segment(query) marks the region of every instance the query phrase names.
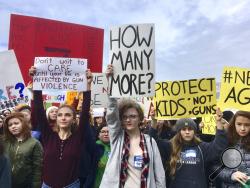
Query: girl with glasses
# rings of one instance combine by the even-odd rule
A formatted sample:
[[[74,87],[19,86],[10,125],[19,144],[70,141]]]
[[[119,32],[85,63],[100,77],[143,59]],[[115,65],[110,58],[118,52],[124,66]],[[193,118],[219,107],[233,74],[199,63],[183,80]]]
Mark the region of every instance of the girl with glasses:
[[[124,99],[118,104],[117,100],[113,98],[109,98],[109,101],[107,111],[107,123],[109,130],[111,152],[100,187],[101,188],[165,188],[165,174],[156,142],[147,135],[146,135],[141,132],[139,127],[143,120],[144,114],[139,104],[129,99]],[[107,75],[108,79],[113,74],[113,66],[108,64]]]

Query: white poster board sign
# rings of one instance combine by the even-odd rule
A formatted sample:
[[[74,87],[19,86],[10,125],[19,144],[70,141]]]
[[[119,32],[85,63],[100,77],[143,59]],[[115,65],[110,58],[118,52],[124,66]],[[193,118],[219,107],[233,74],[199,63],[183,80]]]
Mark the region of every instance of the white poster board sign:
[[[95,108],[102,107],[106,108],[107,107],[108,97],[107,98],[108,90],[108,82],[105,73],[93,73],[92,91],[91,92],[91,105]]]
[[[27,103],[28,101],[27,91],[26,90],[21,72],[19,68],[17,60],[15,54],[13,50],[10,50],[6,51],[0,52],[0,110],[11,108],[15,107],[18,103]]]
[[[33,90],[48,90],[81,91],[87,91],[87,80],[86,76],[87,64],[87,59],[73,58],[48,57],[36,57],[34,63],[35,68],[36,67],[37,71],[33,78]]]
[[[110,40],[109,63],[113,65],[114,69],[114,73],[113,77],[109,81],[109,85],[110,93],[111,97],[130,97],[149,96],[153,96],[155,92],[154,86],[155,84],[155,39],[154,24],[141,24],[137,25],[128,25],[112,27],[110,31]]]
[[[66,99],[66,91],[47,91],[43,92],[43,101],[45,101],[49,103],[65,103]]]

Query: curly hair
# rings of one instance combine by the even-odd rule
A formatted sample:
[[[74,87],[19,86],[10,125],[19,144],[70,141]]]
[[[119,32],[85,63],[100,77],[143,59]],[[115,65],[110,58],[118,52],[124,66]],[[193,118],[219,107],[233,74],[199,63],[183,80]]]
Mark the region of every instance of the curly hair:
[[[31,130],[29,124],[23,114],[19,112],[15,112],[13,113],[12,113],[8,116],[6,118],[4,124],[4,139],[10,141],[10,142],[14,142],[16,139],[14,135],[9,131],[9,126],[8,124],[11,119],[16,118],[20,120],[22,125],[22,134],[25,140],[31,137]]]
[[[122,117],[127,110],[131,108],[137,109],[136,110],[138,113],[140,121],[143,121],[144,117],[144,113],[140,105],[133,100],[131,99],[122,99],[119,103],[119,107],[118,105],[119,111],[119,117],[121,121],[122,119]]]

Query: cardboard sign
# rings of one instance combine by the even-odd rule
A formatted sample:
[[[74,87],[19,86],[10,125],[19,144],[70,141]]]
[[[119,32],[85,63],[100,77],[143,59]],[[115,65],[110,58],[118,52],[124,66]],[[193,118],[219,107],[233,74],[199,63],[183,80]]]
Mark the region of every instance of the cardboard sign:
[[[74,99],[78,94],[78,92],[74,91],[67,91],[66,98],[66,102],[69,106],[70,105],[73,103]]]
[[[91,104],[94,108],[103,107],[107,108],[108,98],[107,96],[108,92],[108,82],[105,74],[103,73],[93,73],[92,91],[91,92]]]
[[[156,94],[154,100],[154,106],[156,110],[156,115],[157,119],[173,119],[184,118],[201,117],[207,115],[216,113],[216,86],[214,78],[204,78],[202,79],[196,79],[177,81],[169,82],[171,81],[156,83],[155,88],[156,86]]]
[[[103,46],[103,42],[104,30],[99,28],[75,24],[52,20],[20,15],[11,14],[9,40],[9,49],[14,49],[16,54],[17,58],[24,80],[26,84],[31,80],[27,73],[29,68],[33,65],[34,59],[36,57],[66,57],[83,58],[88,59],[88,65],[92,72],[102,72]]]
[[[202,122],[200,122],[204,124],[204,127],[202,129],[202,134],[206,134],[215,135],[216,133],[216,120],[214,115],[209,115],[211,116],[206,116],[202,117]]]
[[[26,89],[23,80],[17,61],[15,54],[13,50],[8,50],[10,51],[6,51],[0,52],[0,110],[1,110],[14,107],[18,104],[21,103],[26,103],[28,102],[28,98]]]
[[[220,109],[225,109],[229,108],[234,109],[249,111],[250,107],[250,69],[234,67],[224,67],[222,75],[221,84],[221,88],[219,104],[218,105],[222,108]]]
[[[117,27],[112,27],[110,31],[110,44],[109,61],[114,67],[114,73],[113,77],[109,80],[110,92],[111,97],[121,97],[152,96],[154,95],[155,73],[155,43],[154,24],[142,24],[140,25],[128,25]]]
[[[86,76],[87,64],[87,59],[69,58],[36,57],[35,60],[34,65],[37,69],[36,73],[33,78],[33,90],[59,90],[80,91],[86,91],[87,87],[87,80]]]

